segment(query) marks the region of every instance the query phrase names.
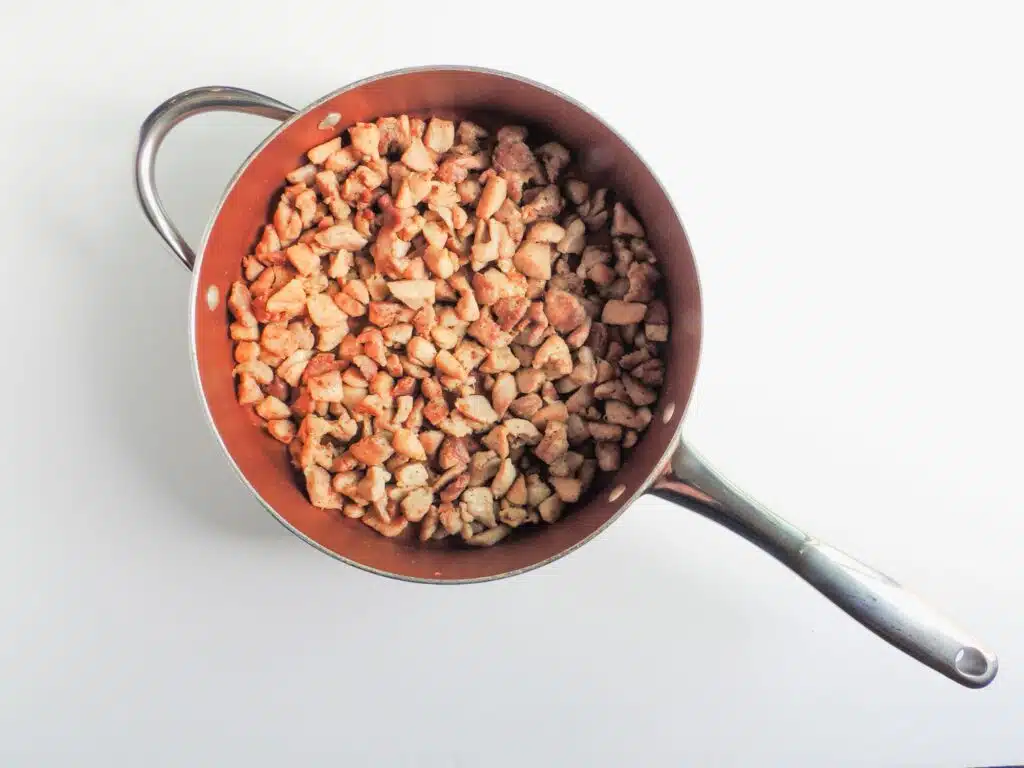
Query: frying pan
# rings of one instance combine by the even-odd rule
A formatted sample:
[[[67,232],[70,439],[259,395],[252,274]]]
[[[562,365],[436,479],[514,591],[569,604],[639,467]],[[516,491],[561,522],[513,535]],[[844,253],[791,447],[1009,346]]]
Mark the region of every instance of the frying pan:
[[[889,578],[796,528],[744,494],[716,473],[680,436],[682,421],[695,379],[702,332],[700,291],[694,258],[684,229],[665,190],[634,150],[604,122],[580,104],[546,86],[511,74],[468,67],[430,67],[389,72],[351,84],[300,110],[254,92],[228,87],[204,87],[183,92],[157,107],[142,124],[135,165],[136,190],[145,215],[185,266],[193,272],[190,308],[191,349],[198,388],[208,418],[230,461],[257,498],[283,525],[310,544],[343,561],[381,575],[427,583],[471,583],[517,575],[562,557],[595,537],[640,496],[649,492],[700,513],[741,535],[780,561],[855,619],[893,645],[960,684],[979,689],[993,680],[999,666],[995,655]],[[616,474],[603,474],[587,501],[555,524],[517,533],[495,547],[482,550],[451,546],[425,547],[412,540],[384,538],[366,526],[313,507],[299,488],[281,444],[258,431],[256,416],[236,402],[232,372],[234,364],[225,301],[230,284],[240,276],[241,257],[248,252],[286,173],[305,162],[305,152],[356,122],[401,113],[459,118],[492,115],[548,132],[576,151],[589,181],[612,188],[629,199],[647,226],[650,244],[661,257],[672,323],[665,383],[649,429]],[[241,112],[283,121],[238,170],[216,208],[197,253],[187,244],[164,210],[155,187],[155,158],[166,133],[182,120],[207,111]]]

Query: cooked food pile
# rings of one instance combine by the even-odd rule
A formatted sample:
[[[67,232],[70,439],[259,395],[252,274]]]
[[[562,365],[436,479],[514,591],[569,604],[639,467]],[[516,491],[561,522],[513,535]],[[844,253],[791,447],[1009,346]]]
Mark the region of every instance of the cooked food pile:
[[[268,433],[286,446],[313,505],[360,521],[391,538],[417,524],[420,542],[453,537],[475,546],[494,545],[520,525],[554,522],[587,491],[597,471],[614,472],[649,424],[663,379],[670,318],[660,295],[662,277],[640,221],[608,188],[592,189],[580,175],[567,148],[553,141],[531,147],[526,127],[506,125],[492,134],[473,122],[402,116],[355,124],[346,133],[308,150],[309,163],[290,172],[276,208],[229,294],[239,404],[252,407]]]

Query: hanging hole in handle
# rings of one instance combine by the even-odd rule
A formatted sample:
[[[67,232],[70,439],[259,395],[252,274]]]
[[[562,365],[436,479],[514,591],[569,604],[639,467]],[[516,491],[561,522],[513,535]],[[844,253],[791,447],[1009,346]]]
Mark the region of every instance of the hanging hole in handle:
[[[984,675],[988,670],[988,661],[984,654],[976,648],[969,647],[959,649],[954,661],[956,669],[963,674],[974,677]]]

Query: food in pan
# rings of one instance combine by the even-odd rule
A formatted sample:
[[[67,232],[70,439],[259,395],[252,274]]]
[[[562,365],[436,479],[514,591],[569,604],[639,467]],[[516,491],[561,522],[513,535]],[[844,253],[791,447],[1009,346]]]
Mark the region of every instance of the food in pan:
[[[359,520],[385,536],[400,536],[414,523],[420,542],[453,537],[475,546],[494,545],[522,525],[555,522],[584,495],[598,472],[614,472],[648,427],[664,376],[669,322],[657,256],[647,243],[644,226],[612,190],[590,186],[567,148],[553,141],[530,143],[527,128],[508,124],[492,132],[473,122],[399,116],[353,125],[344,134],[308,150],[308,163],[286,174],[286,185],[229,295],[239,404],[251,406],[267,432],[286,446],[313,505]]]

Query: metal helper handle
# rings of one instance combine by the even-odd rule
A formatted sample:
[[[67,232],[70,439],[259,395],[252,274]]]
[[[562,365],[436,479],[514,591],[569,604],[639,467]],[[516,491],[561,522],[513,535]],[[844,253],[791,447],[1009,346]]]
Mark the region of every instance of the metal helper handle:
[[[718,474],[697,454],[681,441],[671,460],[671,471],[652,486],[651,493],[690,508],[741,535],[779,560],[849,615],[886,641],[928,666],[966,687],[981,689],[993,680],[998,670],[998,660],[993,653],[892,579],[798,529],[741,492]]]
[[[141,125],[135,160],[135,183],[137,195],[146,217],[183,264],[191,271],[197,256],[167,215],[156,189],[155,176],[156,155],[165,137],[175,125],[193,116],[209,111],[223,111],[247,113],[284,121],[296,113],[295,109],[272,98],[250,91],[232,87],[208,86],[189,90],[172,97],[157,107]]]

